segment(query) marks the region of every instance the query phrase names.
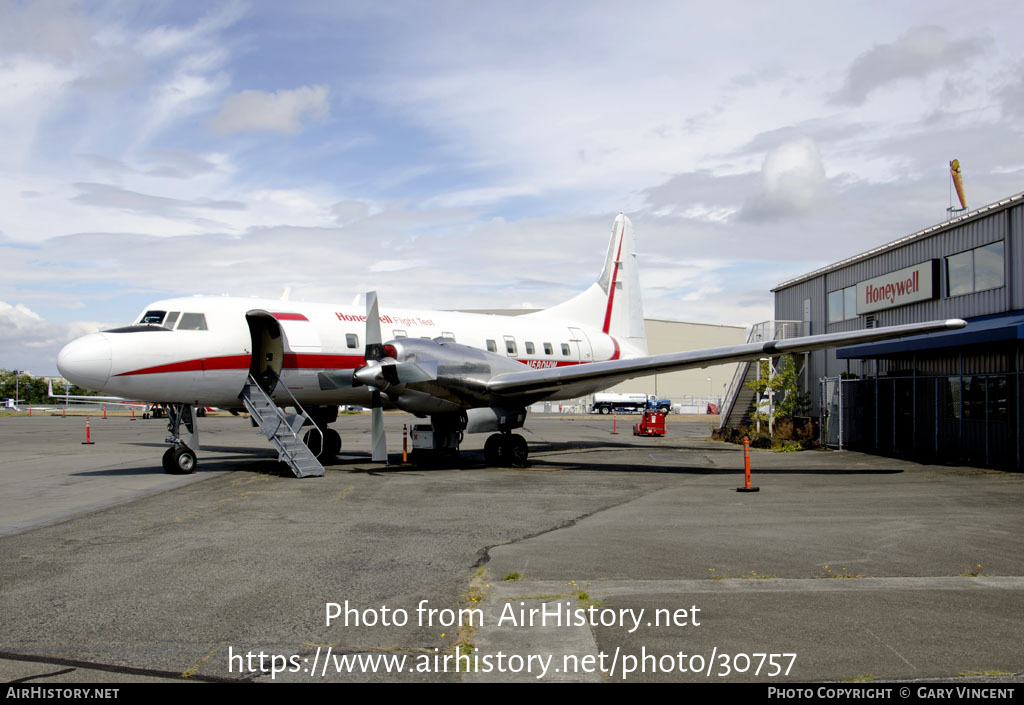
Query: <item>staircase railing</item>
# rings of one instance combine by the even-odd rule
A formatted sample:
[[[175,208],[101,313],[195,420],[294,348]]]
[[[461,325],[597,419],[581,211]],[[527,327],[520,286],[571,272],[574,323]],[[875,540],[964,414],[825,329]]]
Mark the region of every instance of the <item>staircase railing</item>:
[[[803,321],[777,320],[770,320],[754,324],[748,334],[747,343],[763,342],[798,337],[802,335],[803,327]],[[728,421],[745,379],[748,373],[751,362],[747,361],[738,363],[720,411],[720,417],[719,428],[724,428]]]

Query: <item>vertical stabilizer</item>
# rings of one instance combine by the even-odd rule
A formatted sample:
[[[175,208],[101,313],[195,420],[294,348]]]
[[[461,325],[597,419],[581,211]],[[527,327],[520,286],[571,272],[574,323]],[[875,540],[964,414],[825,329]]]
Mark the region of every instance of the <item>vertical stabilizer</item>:
[[[597,281],[587,290],[566,302],[530,315],[531,317],[563,320],[580,324],[585,327],[600,330],[614,337],[623,347],[623,356],[647,354],[647,345],[636,252],[636,242],[631,221],[621,212],[614,221],[604,267]]]

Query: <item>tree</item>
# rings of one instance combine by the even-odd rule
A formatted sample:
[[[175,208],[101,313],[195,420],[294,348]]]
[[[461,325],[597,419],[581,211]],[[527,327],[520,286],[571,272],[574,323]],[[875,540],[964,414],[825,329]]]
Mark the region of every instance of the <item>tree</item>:
[[[759,399],[771,393],[774,407],[769,411],[758,408],[755,413],[754,419],[767,421],[806,414],[810,406],[809,394],[802,394],[799,389],[797,364],[791,354],[781,356],[775,367],[775,372],[773,376],[768,360],[760,360],[760,378],[747,383],[746,386],[759,395]]]

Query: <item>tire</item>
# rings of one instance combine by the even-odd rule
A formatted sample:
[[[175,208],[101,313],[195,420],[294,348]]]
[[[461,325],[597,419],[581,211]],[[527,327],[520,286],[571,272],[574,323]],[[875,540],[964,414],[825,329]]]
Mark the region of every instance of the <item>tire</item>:
[[[162,466],[165,472],[169,474],[178,474],[173,456],[176,449],[172,447],[166,450],[162,458]]]
[[[171,448],[166,451],[163,457],[163,464],[164,470],[170,474],[190,474],[195,472],[197,461],[195,453],[190,449],[184,446],[176,448]]]
[[[502,449],[504,445],[504,439],[502,434],[493,434],[486,440],[484,448],[485,461],[487,465],[492,466],[500,464],[502,455]]]
[[[505,444],[505,455],[513,467],[521,468],[528,467],[528,446],[525,438],[517,434],[513,434],[507,440],[507,444]]]
[[[606,406],[604,406],[600,408],[600,413],[605,415],[609,414],[611,410]]]
[[[305,433],[302,438],[303,442],[313,455],[319,460],[323,459],[326,445],[324,437],[320,434],[310,430]]]
[[[324,432],[325,450],[324,455],[326,459],[330,460],[336,458],[342,447],[342,440],[340,435],[336,430],[328,429]]]

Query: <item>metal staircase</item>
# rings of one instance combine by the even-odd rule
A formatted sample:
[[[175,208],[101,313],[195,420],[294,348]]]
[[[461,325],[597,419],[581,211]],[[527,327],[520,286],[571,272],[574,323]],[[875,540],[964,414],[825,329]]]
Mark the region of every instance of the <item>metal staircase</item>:
[[[250,375],[241,397],[243,403],[256,423],[279,452],[279,460],[288,464],[296,477],[323,476],[325,472],[324,468],[300,437],[299,432],[308,421],[311,425],[310,433],[321,434],[320,447],[323,443],[321,431],[292,396],[292,400],[296,413],[286,415],[254,378]]]
[[[751,423],[757,401],[755,392],[748,387],[747,383],[758,378],[759,365],[754,362],[739,362],[720,412],[719,428],[737,428],[742,425]],[[753,325],[746,343],[763,342],[798,337],[803,334],[801,321],[766,321]]]

